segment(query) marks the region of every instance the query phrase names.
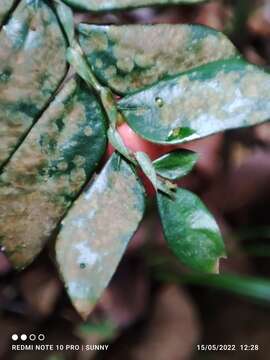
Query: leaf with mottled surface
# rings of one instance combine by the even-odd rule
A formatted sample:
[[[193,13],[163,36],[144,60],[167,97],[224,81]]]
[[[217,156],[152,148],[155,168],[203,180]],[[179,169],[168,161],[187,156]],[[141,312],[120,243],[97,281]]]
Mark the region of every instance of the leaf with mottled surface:
[[[145,205],[144,190],[132,168],[120,155],[114,153],[92,185],[82,193],[65,218],[56,242],[56,253],[58,265],[69,295],[75,307],[83,318],[87,318],[103,291],[107,286],[118,265],[129,241],[138,227],[143,217]]]
[[[99,11],[112,10],[142,7],[146,6],[157,5],[187,4],[188,5],[205,2],[207,0],[108,0],[63,0],[68,4],[76,8],[94,11]]]
[[[66,41],[56,17],[53,12],[44,1],[30,1],[22,0],[9,18],[8,22],[2,27],[0,34],[0,167],[11,155],[36,120],[59,85],[65,74],[67,69],[65,58],[66,46]]]
[[[71,8],[59,0],[54,0],[54,6],[60,22],[67,37],[70,46],[72,46],[75,37],[74,18],[73,12]]]
[[[9,161],[0,177],[0,242],[13,266],[17,268],[22,268],[29,264],[41,250],[84,185],[94,171],[106,148],[106,121],[105,116],[94,94],[81,81],[70,80],[56,97]]]
[[[158,207],[161,219],[165,237],[171,249],[181,262],[190,268],[196,271],[214,273],[219,271],[219,259],[226,256],[223,240],[218,226],[210,212],[196,195],[179,187],[175,193],[175,198],[171,199],[167,196],[159,193],[157,197],[158,203]]]
[[[124,98],[118,103],[118,107],[123,113],[132,129],[146,139],[152,142],[164,144],[172,144],[181,143],[197,139],[229,129],[252,126],[270,120],[270,75],[262,69],[246,62],[241,58],[227,60],[215,62],[208,64],[167,80],[162,81],[151,87]]]
[[[199,158],[198,154],[192,151],[184,149],[179,149],[164,155],[153,162],[153,164],[158,175],[170,180],[176,180],[181,178],[185,176],[192,171],[193,168],[196,164]]]
[[[94,72],[99,79],[118,93],[127,94],[151,85],[167,76],[171,76],[213,61],[230,58],[236,55],[237,50],[225,35],[213,29],[199,25],[169,25],[163,24],[149,25],[102,26],[81,24],[78,28],[80,44]]]
[[[5,19],[9,12],[15,4],[16,2],[16,0],[1,0],[0,5],[0,28],[1,26],[5,20]]]

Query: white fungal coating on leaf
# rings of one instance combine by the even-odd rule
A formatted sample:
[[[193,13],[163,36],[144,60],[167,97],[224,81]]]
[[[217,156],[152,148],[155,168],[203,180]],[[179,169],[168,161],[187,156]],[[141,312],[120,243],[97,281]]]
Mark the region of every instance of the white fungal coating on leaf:
[[[0,26],[1,26],[7,15],[14,5],[16,1],[17,0],[1,0],[0,5]]]
[[[16,267],[21,268],[29,264],[40,251],[87,180],[94,170],[105,149],[106,141],[105,119],[95,96],[80,83],[72,79],[64,87],[47,109],[8,163],[0,177],[0,242],[5,248],[10,261]],[[93,107],[92,102],[98,104]]]
[[[270,75],[255,66],[248,64],[239,58],[209,64],[168,80],[160,82],[152,87],[120,100],[120,106],[133,129],[149,140],[161,143],[171,142],[178,143],[195,139],[228,129],[255,125],[269,119],[270,115]],[[190,129],[189,134],[181,136],[182,129]],[[162,99],[162,107],[157,103],[156,98]]]
[[[84,192],[75,203],[64,220],[57,240],[56,247],[57,260],[69,294],[74,305],[83,317],[87,317],[99,297],[111,278],[131,237],[141,221],[144,209],[144,196],[141,186],[132,170],[126,162],[117,155],[113,155],[91,187]]]
[[[87,264],[90,266],[96,265],[95,264],[99,258],[99,254],[91,250],[90,246],[89,245],[89,240],[84,240],[86,241],[82,242],[73,245],[74,250],[78,252],[77,263],[79,265],[83,264]]]
[[[153,5],[180,4],[192,4],[204,2],[206,0],[65,0],[65,2],[69,4],[83,9],[95,11],[112,10],[114,9],[129,8],[147,6]]]
[[[219,264],[219,259],[226,255],[223,240],[218,225],[209,211],[197,196],[184,189],[178,188],[175,193],[175,197],[173,200],[162,194],[158,194],[158,207],[165,237],[169,246],[182,263],[196,271],[203,272],[218,272]]]
[[[54,92],[65,75],[66,69],[65,55],[66,47],[66,42],[55,15],[49,7],[42,1],[37,1],[35,6],[32,2],[22,0],[0,32],[0,164],[6,160],[15,149],[22,137],[29,129]]]
[[[233,57],[236,53],[236,49],[228,39],[221,33],[209,28],[198,25],[164,25],[135,25],[113,26],[79,25],[79,28],[81,45],[98,77],[116,91],[122,93],[129,93],[154,83],[159,80],[167,76],[171,76],[203,64],[221,59],[225,59]]]
[[[252,125],[258,118],[263,117],[266,121],[270,110],[270,96],[269,87],[270,79],[263,72],[259,72],[252,68],[243,74],[236,71],[229,73],[221,71],[215,78],[203,81],[190,79],[186,76],[179,79],[177,86],[178,91],[174,91],[174,88],[170,88],[171,96],[166,103],[160,110],[160,118],[172,128],[185,127],[191,122],[193,129],[206,134],[217,129],[229,127],[231,128],[240,123]],[[162,98],[163,94],[161,91],[160,95]]]

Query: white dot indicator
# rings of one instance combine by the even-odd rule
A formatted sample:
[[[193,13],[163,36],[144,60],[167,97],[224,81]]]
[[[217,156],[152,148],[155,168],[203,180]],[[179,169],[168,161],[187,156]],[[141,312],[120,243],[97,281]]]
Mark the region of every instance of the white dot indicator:
[[[24,341],[28,340],[27,339],[27,335],[23,334],[21,336],[21,340]]]
[[[36,335],[34,334],[30,334],[29,336],[29,340],[34,341],[36,340]]]
[[[38,340],[43,341],[45,340],[45,335],[43,334],[39,334],[38,336]]]
[[[18,335],[17,334],[13,334],[12,336],[12,340],[15,341],[19,340],[18,339]]]

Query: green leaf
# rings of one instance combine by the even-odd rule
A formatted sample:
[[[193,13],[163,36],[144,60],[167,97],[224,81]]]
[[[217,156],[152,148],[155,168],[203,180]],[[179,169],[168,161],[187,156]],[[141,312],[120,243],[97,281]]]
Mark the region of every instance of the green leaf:
[[[161,193],[157,195],[159,211],[163,227],[165,237],[171,249],[183,264],[194,270],[204,272],[219,272],[219,259],[225,256],[225,249],[220,231],[214,219],[208,210],[196,195],[184,189],[178,188],[175,194],[175,198],[171,199]]]
[[[236,55],[236,49],[226,36],[219,32],[207,27],[199,25],[167,25],[163,24],[151,25],[102,26],[81,24],[78,28],[80,44],[94,72],[99,79],[118,93],[125,94],[134,92],[165,78],[204,64],[218,60],[231,58]]]
[[[170,79],[162,81],[155,85],[135,94],[122,99],[119,104],[130,126],[140,135],[150,141],[165,144],[180,143],[204,137],[224,130],[251,126],[264,122],[270,118],[270,75],[258,67],[249,64],[241,59],[234,59],[216,62],[198,68]],[[162,106],[158,103],[162,99]]]
[[[141,168],[143,172],[150,181],[155,189],[157,190],[158,185],[158,181],[155,169],[153,165],[151,160],[147,154],[143,152],[136,152],[135,155],[137,161]]]
[[[75,203],[64,220],[56,244],[56,255],[59,268],[67,288],[68,293],[75,307],[82,317],[86,319],[109,282],[116,269],[129,241],[138,227],[143,215],[145,206],[144,191],[131,166],[115,152],[105,166],[93,184],[85,190]]]
[[[205,0],[108,0],[63,0],[70,5],[80,9],[95,11],[99,11],[123,9],[141,7],[153,5],[159,5],[182,4],[193,4],[205,2]]]
[[[17,268],[22,268],[29,264],[41,250],[76,197],[85,183],[93,173],[106,148],[106,131],[104,114],[95,96],[83,83],[71,79],[64,87],[30,132],[22,144],[13,155],[0,177],[0,242],[13,266]]]
[[[0,7],[0,28],[4,21],[5,21],[6,17],[9,13],[15,4],[16,2],[16,0],[1,0]]]
[[[66,46],[66,41],[55,15],[45,2],[40,0],[32,1],[22,0],[17,7],[0,33],[0,166],[9,158],[38,117],[61,82],[67,70],[65,58]]]
[[[153,163],[157,173],[161,176],[170,180],[176,180],[185,176],[192,171],[193,168],[196,164],[198,160],[198,154],[192,151],[184,149],[180,149],[167,154],[155,160]]]

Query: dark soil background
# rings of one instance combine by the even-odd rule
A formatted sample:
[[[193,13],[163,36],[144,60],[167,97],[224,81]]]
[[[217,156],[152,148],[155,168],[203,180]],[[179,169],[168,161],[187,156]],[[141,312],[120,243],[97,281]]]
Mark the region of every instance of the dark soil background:
[[[263,303],[206,286],[172,284],[169,275],[161,282],[158,277],[161,271],[169,272],[172,265],[176,267],[180,278],[187,271],[175,263],[174,257],[167,251],[155,210],[155,203],[149,201],[148,215],[134,238],[111,283],[87,323],[83,324],[68,300],[53,264],[51,249],[47,248],[29,268],[20,273],[12,271],[4,256],[0,255],[0,359],[33,360],[45,359],[52,360],[86,359],[119,360],[148,360],[247,359],[264,360],[270,358],[270,303]],[[195,171],[182,182],[184,186],[199,194],[214,213],[223,231],[229,255],[228,260],[222,260],[221,272],[270,279],[270,221],[270,125],[266,123],[253,129],[239,130],[209,137],[188,146],[200,152],[201,159]],[[204,24],[226,32],[249,61],[267,67],[270,63],[270,1],[239,0],[235,1],[214,1],[198,6],[186,6],[139,9],[123,13],[114,13],[92,16],[87,13],[77,13],[77,21],[97,23],[195,23]],[[10,352],[13,333],[22,334],[46,334],[46,344],[111,344],[108,352]],[[259,344],[259,352],[198,352],[196,344]]]

